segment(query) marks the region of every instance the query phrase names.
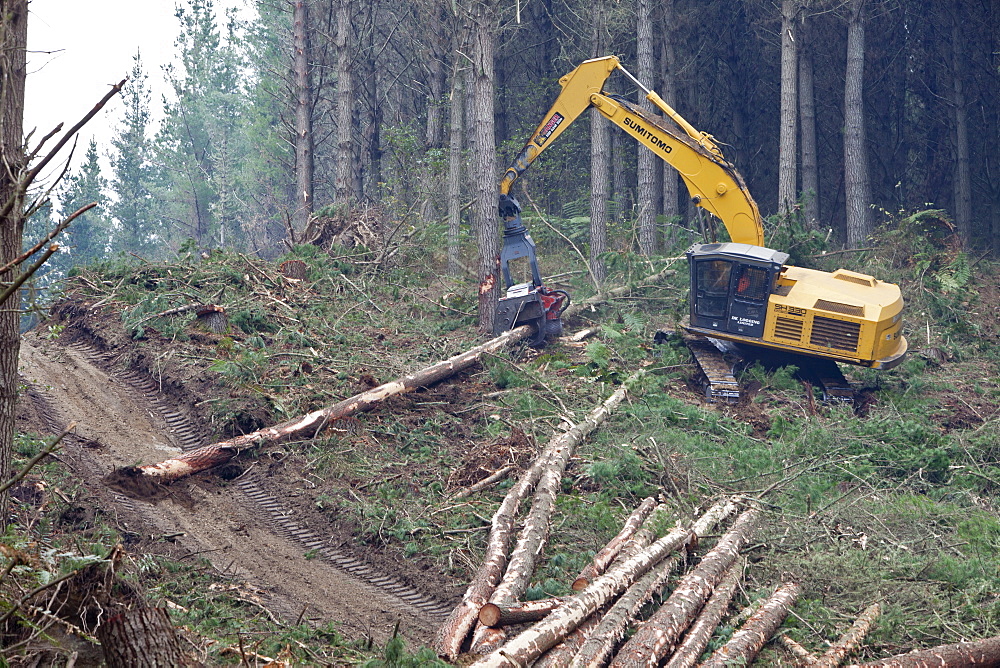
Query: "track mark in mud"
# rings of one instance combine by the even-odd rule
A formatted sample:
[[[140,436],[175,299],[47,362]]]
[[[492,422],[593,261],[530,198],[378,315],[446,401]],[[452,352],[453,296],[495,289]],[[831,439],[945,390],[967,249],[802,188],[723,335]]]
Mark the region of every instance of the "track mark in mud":
[[[311,552],[321,561],[370,586],[418,611],[422,626],[435,626],[443,622],[453,606],[419,590],[394,577],[381,572],[363,560],[342,552],[331,547],[313,531],[302,527],[292,519],[292,514],[275,498],[257,483],[254,475],[243,475],[236,480],[236,486],[261,512],[269,528],[277,535],[294,542]],[[165,400],[155,379],[140,371],[115,369],[115,356],[103,353],[83,342],[75,342],[69,346],[94,365],[121,384],[139,392],[147,404],[158,412],[169,428],[174,441],[186,451],[205,444],[207,436],[184,411],[178,410]],[[165,496],[165,488],[135,490],[134,480],[123,480],[120,469],[102,477],[113,489],[133,491],[144,498],[155,500]],[[135,511],[136,507],[132,501],[116,495],[116,503],[120,498],[123,505]]]

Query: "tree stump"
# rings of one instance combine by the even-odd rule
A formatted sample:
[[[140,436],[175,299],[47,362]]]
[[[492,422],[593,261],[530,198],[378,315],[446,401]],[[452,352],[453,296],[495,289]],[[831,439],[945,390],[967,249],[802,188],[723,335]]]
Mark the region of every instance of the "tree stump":
[[[282,262],[279,266],[279,272],[288,279],[297,280],[304,280],[306,277],[306,271],[307,267],[304,261],[292,259]]]
[[[108,668],[169,668],[181,666],[191,668],[202,665],[182,651],[178,637],[164,608],[145,608],[131,610],[112,616],[97,629],[97,636],[101,643]]]
[[[216,334],[223,334],[229,331],[229,325],[225,310],[223,307],[216,305],[201,305],[196,309],[197,323],[206,329]]]

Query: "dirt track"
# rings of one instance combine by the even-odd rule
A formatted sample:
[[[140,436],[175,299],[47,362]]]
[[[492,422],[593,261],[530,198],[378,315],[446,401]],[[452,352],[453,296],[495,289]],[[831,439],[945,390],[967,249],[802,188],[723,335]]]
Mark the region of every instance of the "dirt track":
[[[232,574],[246,583],[248,592],[271,614],[292,624],[304,611],[304,618],[320,623],[334,621],[348,637],[370,637],[383,642],[399,620],[401,633],[417,644],[429,644],[437,623],[432,614],[318,559],[306,559],[303,545],[280,535],[272,519],[236,486],[218,486],[214,482],[197,480],[175,484],[168,495],[156,502],[126,498],[106,487],[101,479],[117,467],[157,461],[180,451],[182,443],[176,423],[169,424],[155,403],[113,373],[108,373],[80,348],[62,345],[28,333],[21,342],[21,373],[48,406],[50,432],[71,421],[77,421],[76,439],[70,439],[62,456],[95,494],[129,531],[147,537],[182,535],[176,539],[183,550],[206,557],[221,574]]]

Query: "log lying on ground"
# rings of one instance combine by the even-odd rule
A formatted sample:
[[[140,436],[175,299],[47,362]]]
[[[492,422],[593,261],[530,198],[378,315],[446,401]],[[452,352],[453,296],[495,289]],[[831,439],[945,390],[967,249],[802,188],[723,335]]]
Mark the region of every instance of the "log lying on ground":
[[[595,306],[615,298],[627,296],[635,289],[658,285],[664,278],[674,275],[676,271],[669,268],[665,268],[655,274],[643,278],[634,286],[623,286],[598,293],[584,300],[574,303],[565,310],[562,315],[563,319],[571,318],[587,308]]]
[[[332,421],[370,410],[387,398],[436,383],[472,366],[485,354],[494,352],[532,335],[533,327],[523,326],[507,332],[481,345],[409,375],[381,385],[329,406],[283,423],[228,440],[201,447],[156,464],[129,468],[137,475],[148,476],[162,482],[171,482],[226,462],[244,449],[270,443],[279,443],[291,440],[311,437]]]
[[[840,665],[846,656],[860,645],[880,615],[881,609],[879,604],[875,603],[867,608],[837,642],[832,645],[828,650],[811,665],[821,668],[835,668]]]
[[[711,597],[685,635],[683,641],[677,648],[666,665],[666,668],[690,668],[695,665],[709,643],[715,630],[719,624],[737,589],[745,565],[738,560],[730,568],[720,585],[715,588]]]
[[[598,668],[605,665],[628,626],[643,605],[661,590],[667,579],[680,563],[680,555],[675,555],[656,566],[631,585],[603,617],[600,622],[583,644],[570,665],[574,667],[591,667]],[[735,502],[730,499],[716,503],[692,526],[692,544],[704,537],[719,523],[738,511]]]
[[[747,666],[751,664],[764,645],[775,633],[789,613],[800,592],[799,584],[787,583],[781,586],[764,604],[733,636],[728,643],[719,649],[705,662],[701,664],[701,668],[724,668],[728,666],[739,665]]]
[[[478,619],[481,624],[488,627],[498,627],[538,621],[565,603],[566,597],[556,597],[520,603],[510,606],[502,606],[489,602],[480,609]]]
[[[577,591],[584,589],[594,577],[603,573],[619,553],[628,540],[640,529],[643,523],[657,505],[655,497],[647,497],[627,519],[621,531],[596,554],[591,562],[581,572],[572,584],[572,590]]]
[[[638,666],[657,666],[662,659],[669,655],[681,634],[693,621],[699,611],[735,560],[740,550],[749,540],[762,514],[759,509],[750,509],[741,514],[732,528],[689,574],[684,577],[668,599],[631,639],[624,645],[611,664],[613,668],[632,668]]]
[[[1000,636],[973,642],[964,642],[940,646],[925,650],[919,650],[904,654],[858,665],[849,666],[846,668],[924,668],[939,667],[946,668],[973,667],[980,668],[1000,666]]]
[[[584,420],[567,431],[552,438],[546,448],[551,455],[539,479],[531,505],[502,581],[490,598],[490,602],[502,606],[512,606],[520,600],[530,584],[530,580],[548,537],[550,520],[561,485],[562,475],[577,445],[596,429],[623,401],[628,389],[644,372],[639,371],[631,377],[598,407],[592,411]],[[506,640],[506,632],[501,628],[479,627],[472,643],[472,652],[485,653],[493,650]]]
[[[556,645],[599,608],[626,589],[633,582],[668,555],[684,546],[691,538],[690,529],[676,528],[644,550],[600,576],[583,591],[570,598],[566,604],[500,648],[471,665],[481,668],[507,666],[523,666],[531,663],[547,650]]]

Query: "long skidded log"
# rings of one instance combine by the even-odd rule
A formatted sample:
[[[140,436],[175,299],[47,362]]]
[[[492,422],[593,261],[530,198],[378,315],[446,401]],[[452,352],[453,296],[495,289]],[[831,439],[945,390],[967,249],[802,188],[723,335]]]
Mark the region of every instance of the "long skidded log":
[[[677,648],[666,665],[666,668],[690,668],[695,665],[708,645],[715,630],[719,624],[737,589],[744,567],[742,563],[738,562],[732,565],[721,583],[714,590],[711,597],[685,635],[683,640]]]
[[[161,482],[170,482],[227,462],[241,450],[260,445],[310,437],[335,420],[370,410],[387,398],[436,383],[472,366],[485,354],[494,352],[528,337],[534,330],[529,326],[523,326],[507,332],[481,345],[409,375],[381,385],[329,406],[300,417],[238,437],[192,450],[177,457],[154,464],[129,468],[132,474],[152,477]]]
[[[581,572],[572,584],[572,590],[577,591],[584,589],[591,580],[605,571],[619,553],[628,540],[639,530],[643,523],[657,505],[655,497],[647,497],[626,520],[621,531],[596,554],[591,562]]]
[[[764,645],[773,635],[784,621],[800,592],[800,586],[794,583],[784,583],[762,606],[733,636],[728,643],[719,649],[705,662],[701,664],[701,668],[722,668],[735,665],[747,666],[751,664]]]
[[[554,437],[545,448],[553,453],[538,481],[530,510],[527,515],[502,581],[490,598],[490,602],[502,606],[511,606],[520,600],[530,584],[530,579],[547,540],[550,520],[561,485],[562,475],[577,445],[596,429],[624,400],[628,387],[643,374],[641,370],[632,376],[598,407],[593,410],[584,420],[567,431]],[[478,627],[472,643],[472,652],[485,653],[492,651],[506,640],[506,631],[501,628]]]
[[[867,608],[837,642],[833,644],[830,648],[811,665],[821,668],[835,668],[840,665],[848,654],[859,646],[881,613],[881,606],[876,602]]]
[[[493,603],[488,603],[481,608],[478,617],[480,623],[488,627],[498,627],[539,621],[566,602],[566,597],[555,597],[540,600],[524,602],[511,606],[500,606]]]
[[[933,667],[950,668],[973,668],[1000,667],[1000,636],[973,642],[964,642],[921,650],[858,665],[847,666],[847,668],[929,668]]]
[[[667,579],[680,562],[680,555],[676,555],[660,563],[631,585],[626,591],[603,616],[600,622],[583,644],[570,664],[574,667],[598,667],[606,665],[608,659],[630,623],[642,606],[661,590]],[[715,503],[692,527],[692,544],[703,538],[719,523],[738,511],[735,502],[730,499]]]
[[[563,639],[599,608],[626,589],[633,582],[673,551],[680,549],[691,539],[690,530],[679,528],[673,530],[644,550],[597,578],[583,591],[570,598],[566,604],[518,636],[472,665],[478,668],[528,665]]]
[[[688,575],[683,578],[665,603],[622,648],[611,664],[614,668],[633,668],[639,666],[655,666],[670,653],[681,634],[690,624],[736,558],[740,550],[750,538],[761,516],[761,510],[751,509],[741,514],[731,529]]]

